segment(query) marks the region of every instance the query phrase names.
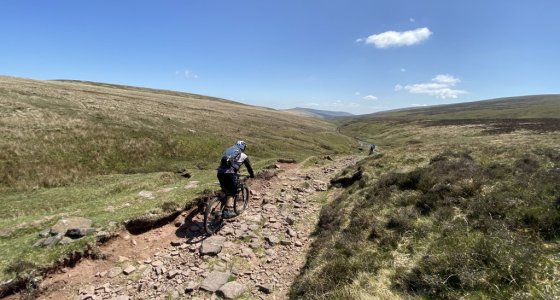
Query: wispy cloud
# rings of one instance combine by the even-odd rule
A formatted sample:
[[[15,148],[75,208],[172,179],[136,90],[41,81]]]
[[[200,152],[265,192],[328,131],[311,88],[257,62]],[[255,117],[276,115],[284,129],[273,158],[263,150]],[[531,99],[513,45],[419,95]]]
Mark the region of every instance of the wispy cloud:
[[[409,21],[409,22],[414,23],[415,21],[415,19],[414,18],[410,18]]]
[[[187,78],[196,79],[200,78],[199,77],[199,76],[191,71],[186,69],[187,70],[179,70],[175,72],[175,75]]]
[[[433,78],[432,81],[439,83],[445,84],[454,85],[460,82],[460,79],[448,74],[440,74]]]
[[[400,71],[402,72],[406,72],[406,69],[405,68],[401,68]]]
[[[385,48],[394,47],[411,46],[422,42],[428,39],[433,33],[426,27],[422,28],[418,28],[414,30],[400,32],[396,31],[387,31],[382,33],[376,34],[370,36],[365,39],[357,39],[356,42],[365,42],[365,44],[373,44],[377,48]]]
[[[405,90],[413,94],[425,94],[437,97],[442,99],[453,98],[458,98],[460,95],[468,93],[464,90],[455,89],[454,86],[460,82],[460,79],[448,74],[441,74],[432,78],[432,82],[426,83],[421,83],[403,86],[398,83],[395,87],[395,91]]]
[[[378,99],[376,96],[370,95],[368,95],[364,97],[361,99],[368,100],[373,100],[371,101],[376,100]]]

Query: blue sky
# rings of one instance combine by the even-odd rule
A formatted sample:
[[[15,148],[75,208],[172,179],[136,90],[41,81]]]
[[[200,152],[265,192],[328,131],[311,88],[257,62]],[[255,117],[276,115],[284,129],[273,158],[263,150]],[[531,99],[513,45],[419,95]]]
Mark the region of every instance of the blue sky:
[[[137,0],[87,1],[83,0],[49,1],[3,0],[0,10],[0,74],[37,79],[78,79],[184,91],[225,98],[251,104],[279,108],[288,108],[297,106],[362,113],[405,107],[469,101],[516,95],[560,93],[560,2],[552,0],[518,1],[495,0],[453,1],[374,1],[328,0],[239,1],[223,0],[185,1],[143,1]]]

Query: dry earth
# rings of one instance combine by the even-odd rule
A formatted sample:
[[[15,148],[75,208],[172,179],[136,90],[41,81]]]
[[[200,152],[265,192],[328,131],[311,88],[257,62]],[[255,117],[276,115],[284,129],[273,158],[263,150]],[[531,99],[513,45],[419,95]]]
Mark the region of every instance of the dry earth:
[[[292,282],[305,264],[306,253],[313,239],[312,234],[321,208],[327,198],[331,198],[340,191],[333,189],[327,190],[327,183],[332,176],[345,167],[356,163],[361,156],[345,156],[335,158],[324,165],[306,168],[293,164],[280,164],[281,173],[269,181],[255,180],[250,183],[253,195],[247,210],[240,216],[226,223],[217,234],[211,237],[204,235],[202,228],[202,215],[195,210],[183,213],[175,222],[139,235],[121,232],[118,237],[102,245],[100,250],[108,257],[103,260],[83,260],[72,268],[64,268],[61,272],[51,275],[41,283],[40,299],[211,299],[219,297],[253,299],[285,299]],[[16,299],[22,295],[16,295],[9,298]]]

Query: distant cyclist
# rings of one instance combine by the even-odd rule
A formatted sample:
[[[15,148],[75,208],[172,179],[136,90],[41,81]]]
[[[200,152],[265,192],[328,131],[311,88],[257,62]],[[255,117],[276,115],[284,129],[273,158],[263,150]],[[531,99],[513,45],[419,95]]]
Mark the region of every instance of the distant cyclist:
[[[376,150],[376,148],[377,148],[375,144],[371,144],[370,147],[369,155],[373,154]]]
[[[234,197],[237,192],[239,178],[238,171],[241,165],[245,165],[251,178],[254,178],[253,170],[248,156],[244,153],[247,147],[246,142],[239,140],[236,143],[225,151],[221,159],[220,165],[217,170],[217,176],[221,187],[227,197],[226,204],[226,208],[224,211],[224,218],[231,218],[236,216],[233,206],[234,204]]]

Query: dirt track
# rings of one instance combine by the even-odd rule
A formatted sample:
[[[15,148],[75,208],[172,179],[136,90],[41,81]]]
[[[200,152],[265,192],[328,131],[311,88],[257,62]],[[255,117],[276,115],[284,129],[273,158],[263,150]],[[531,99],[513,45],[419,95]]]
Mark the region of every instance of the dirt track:
[[[175,222],[139,235],[123,232],[116,238],[101,246],[101,251],[108,256],[103,260],[83,260],[73,268],[65,268],[60,273],[51,275],[42,282],[40,299],[212,299],[221,296],[238,296],[251,299],[285,299],[292,282],[304,264],[307,251],[312,241],[311,234],[314,228],[325,197],[331,197],[340,191],[333,189],[327,190],[327,181],[343,168],[358,161],[362,157],[348,156],[325,161],[325,165],[302,169],[297,164],[280,164],[280,174],[269,181],[255,180],[250,184],[254,195],[247,210],[240,216],[226,223],[217,234],[210,238],[204,235],[202,228],[202,215],[195,210],[183,213]],[[210,243],[218,244],[217,255],[201,255],[201,247],[204,242],[206,251]],[[236,282],[224,286],[217,278],[226,276],[229,281]],[[217,293],[210,292],[209,284],[222,285]]]

